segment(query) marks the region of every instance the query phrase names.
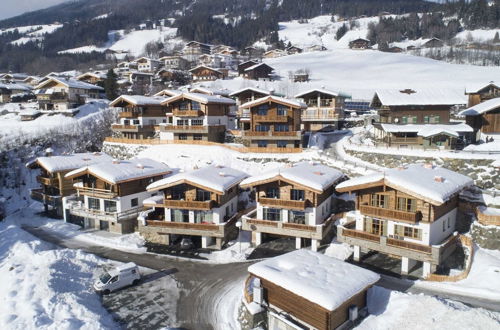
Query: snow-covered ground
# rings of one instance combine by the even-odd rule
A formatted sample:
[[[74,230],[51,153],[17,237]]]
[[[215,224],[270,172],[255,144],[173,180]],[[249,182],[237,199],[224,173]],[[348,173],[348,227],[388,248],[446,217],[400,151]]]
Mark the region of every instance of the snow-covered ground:
[[[105,50],[105,48],[94,46],[96,45],[92,45],[88,46],[85,46],[69,49],[57,52],[59,53],[57,54],[79,54],[83,53],[100,52],[104,52]]]
[[[380,287],[374,286],[368,294],[368,308],[370,315],[356,328],[369,330],[424,329],[467,329],[488,330],[498,329],[500,322],[500,313],[488,311],[480,308],[472,308],[460,303],[424,295],[415,295],[402,293],[385,289]]]
[[[162,27],[161,29],[141,30],[133,31],[128,34],[124,35],[121,39],[116,42],[109,48],[113,50],[117,50],[127,51],[133,56],[139,56],[143,54],[145,47],[148,43],[157,41],[162,43],[168,42],[169,44],[176,43],[176,42],[180,44],[181,40],[175,38],[178,29],[174,28]]]
[[[477,29],[475,30],[465,30],[458,33],[455,37],[458,40],[471,42],[469,41],[481,42],[490,41],[494,39],[496,33],[500,33],[500,29]]]

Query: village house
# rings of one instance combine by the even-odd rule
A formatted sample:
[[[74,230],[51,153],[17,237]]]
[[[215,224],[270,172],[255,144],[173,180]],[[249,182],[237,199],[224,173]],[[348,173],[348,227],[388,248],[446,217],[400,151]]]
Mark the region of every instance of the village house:
[[[285,51],[286,51],[288,55],[290,55],[299,54],[303,52],[303,49],[296,46],[289,46],[291,47],[287,47]]]
[[[211,68],[206,66],[200,65],[188,71],[192,74],[192,78],[193,82],[206,81],[214,81],[218,79],[223,79],[224,75],[222,71]]]
[[[9,103],[11,99],[11,97],[12,91],[5,85],[7,84],[0,84],[0,103]]]
[[[467,86],[466,89],[465,94],[468,95],[468,107],[472,107],[478,104],[491,99],[500,97],[500,87],[493,82],[489,82],[491,83],[472,86]]]
[[[206,54],[211,54],[211,45],[202,43],[195,41],[191,41],[186,44],[183,50],[183,57],[190,62],[196,62],[201,55]]]
[[[49,211],[58,217],[63,217],[62,198],[70,195],[75,192],[72,181],[65,178],[65,174],[75,169],[105,161],[112,161],[108,155],[99,153],[81,153],[53,156],[52,149],[48,148],[46,156],[37,158],[26,164],[26,167],[33,170],[39,170],[39,173],[36,177],[36,181],[41,184],[40,188],[31,189],[30,194],[32,199],[44,204],[45,213]]]
[[[240,109],[244,110],[248,108],[250,115],[250,129],[242,132],[245,140],[249,147],[265,151],[266,149],[284,152],[288,151],[291,152],[301,150],[302,135],[301,128],[301,112],[307,108],[307,105],[301,102],[270,95],[240,105]]]
[[[195,241],[201,239],[201,247],[219,249],[231,238],[236,238],[238,229],[234,226],[237,219],[239,190],[238,185],[247,175],[240,171],[228,167],[211,165],[206,167],[181,172],[153,183],[147,187],[148,191],[155,192],[161,192],[156,196],[144,201],[144,206],[150,208],[141,214],[139,232],[148,240],[156,243],[169,245],[175,243],[180,239],[187,237]]]
[[[272,49],[274,50],[270,50],[264,53],[263,56],[265,58],[275,58],[285,56],[288,54],[283,50],[279,49]]]
[[[179,55],[172,55],[170,56],[164,56],[159,59],[163,63],[163,67],[168,70],[185,70],[189,68],[189,62],[181,56]]]
[[[401,258],[401,274],[409,274],[415,266],[423,263],[423,277],[428,277],[454,251],[456,238],[454,234],[459,203],[459,193],[465,188],[473,185],[473,180],[468,177],[446,169],[427,164],[414,164],[403,167],[386,170],[382,173],[373,174],[352,179],[337,185],[336,190],[341,193],[347,192],[355,194],[356,208],[355,220],[337,228],[337,240],[354,246],[354,260],[361,261],[361,252],[374,251]]]
[[[142,58],[139,58],[134,61],[137,65],[137,70],[141,72],[148,72],[152,73],[156,71],[160,67],[161,63],[160,60],[153,59],[145,57],[140,57]]]
[[[94,71],[96,72],[87,72],[76,77],[76,81],[77,80],[91,84],[96,85],[102,84],[106,78],[106,73],[98,71]]]
[[[26,78],[28,78],[28,75],[23,73],[8,73],[0,75],[0,81],[6,83],[23,83]]]
[[[452,93],[446,93],[441,90],[421,90],[405,89],[401,90],[377,90],[371,102],[372,107],[378,110],[379,120],[374,125],[375,138],[391,146],[408,147],[408,146],[417,147],[452,149],[462,148],[471,141],[472,128],[468,125],[463,123],[450,123],[450,116],[451,108],[461,102],[459,96]]]
[[[182,91],[169,89],[164,89],[154,94],[155,97],[159,97],[168,98],[177,95],[182,94]]]
[[[465,116],[467,124],[472,127],[473,131],[471,143],[475,143],[481,139],[481,134],[500,134],[500,94],[499,97],[491,99],[475,105],[459,113],[459,115]]]
[[[363,38],[358,38],[349,42],[349,48],[354,49],[367,49],[371,48],[370,44],[370,40]]]
[[[242,104],[256,100],[266,96],[271,95],[271,92],[269,91],[254,87],[247,87],[242,89],[241,89],[234,92],[229,95],[232,98],[236,100],[236,106],[238,107],[237,114],[237,122],[236,126],[240,129],[245,130],[250,130],[250,109],[242,109],[241,106]]]
[[[442,47],[444,46],[444,42],[440,39],[434,37],[424,43],[422,46],[423,47],[427,48]]]
[[[257,60],[249,60],[238,64],[237,71],[238,69],[238,74],[239,76],[243,76],[245,73],[245,69],[246,69],[255,65],[259,63]]]
[[[317,252],[301,249],[256,263],[248,267],[249,276],[245,282],[244,295],[244,305],[250,316],[250,327],[257,325],[258,321],[264,320],[268,329],[315,329],[320,330],[351,329],[361,318],[368,316],[368,293],[372,286],[380,279],[379,275],[371,271],[325,255]]]
[[[72,109],[84,104],[88,98],[100,98],[100,94],[104,92],[103,88],[95,85],[68,78],[61,78],[52,76],[45,80],[35,87],[35,95],[36,95],[40,110],[51,110],[62,111]]]
[[[255,189],[255,195],[257,206],[255,210],[244,216],[242,226],[243,230],[252,231],[252,244],[259,245],[269,237],[288,237],[295,238],[295,245],[297,249],[310,245],[312,250],[316,251],[320,243],[325,239],[331,239],[330,235],[334,224],[332,213],[335,207],[335,185],[345,178],[343,173],[330,167],[316,163],[302,162],[292,165],[263,173],[246,179],[241,183],[241,187]]]
[[[162,106],[167,107],[167,113],[172,115],[172,120],[160,125],[160,140],[199,141],[224,142],[225,132],[228,125],[228,115],[230,112],[230,107],[236,105],[234,100],[217,95],[208,95],[196,93],[183,93],[166,99],[162,102]]]
[[[159,123],[166,123],[169,118],[167,115],[167,109],[160,104],[166,98],[158,97],[150,97],[139,95],[122,95],[110,103],[110,107],[120,108],[118,123],[112,125],[113,135],[115,137],[129,139],[149,139],[159,136]]]
[[[137,217],[143,209],[143,201],[155,194],[147,191],[146,187],[153,182],[161,179],[172,172],[169,167],[162,163],[147,158],[128,160],[112,160],[82,167],[66,174],[65,178],[74,182],[73,186],[76,190],[76,195],[63,198],[64,215],[65,221],[77,224],[85,228],[93,228],[121,234],[134,232],[137,225]]]
[[[246,68],[244,71],[243,77],[248,78],[246,79],[261,80],[269,80],[274,70],[272,67],[264,63],[259,63],[252,66]]]
[[[345,100],[351,97],[342,93],[330,91],[323,88],[319,89],[313,89],[297,94],[295,98],[300,99],[307,105],[307,109],[303,110],[301,117],[303,129],[307,131],[316,131],[327,128],[339,129],[341,121],[344,119],[344,110]]]
[[[39,84],[41,77],[35,76],[28,76],[22,81],[24,84],[28,84],[28,85],[33,87]]]
[[[324,51],[328,49],[322,45],[311,45],[313,46],[306,47],[305,50],[307,52],[309,52]]]

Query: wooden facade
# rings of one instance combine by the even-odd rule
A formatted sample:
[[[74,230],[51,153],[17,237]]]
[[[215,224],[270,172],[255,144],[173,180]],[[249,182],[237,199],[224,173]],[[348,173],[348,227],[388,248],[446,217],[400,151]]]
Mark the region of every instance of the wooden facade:
[[[346,97],[339,94],[334,95],[320,90],[314,90],[295,96],[301,99],[307,104],[307,109],[303,111],[301,117],[303,129],[307,131],[317,131],[327,127],[331,127],[335,129],[339,129],[339,123],[344,117],[344,106]]]
[[[253,66],[249,67],[244,70],[244,77],[248,79],[258,80],[263,79],[268,79],[272,76],[271,75],[274,70],[272,67],[264,63],[260,63],[262,64],[257,64]]]
[[[468,107],[471,107],[488,100],[495,98],[500,97],[500,87],[493,83],[489,83],[483,87],[475,90],[466,91],[466,95],[468,95]]]
[[[191,75],[192,73],[192,78],[194,82],[205,81],[214,81],[218,79],[222,79],[224,78],[224,74],[220,71],[209,67],[204,66],[200,66],[190,70]]]

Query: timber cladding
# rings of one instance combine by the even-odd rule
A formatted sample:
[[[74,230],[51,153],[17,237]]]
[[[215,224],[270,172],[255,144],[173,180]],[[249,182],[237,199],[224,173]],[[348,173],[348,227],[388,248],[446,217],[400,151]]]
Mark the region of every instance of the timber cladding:
[[[264,288],[264,298],[268,303],[288,313],[301,321],[310,325],[319,330],[331,330],[336,328],[348,320],[348,311],[350,306],[355,305],[360,309],[366,306],[366,297],[369,286],[350,298],[337,308],[331,311],[271,282],[251,274],[254,277],[260,278],[262,287]]]

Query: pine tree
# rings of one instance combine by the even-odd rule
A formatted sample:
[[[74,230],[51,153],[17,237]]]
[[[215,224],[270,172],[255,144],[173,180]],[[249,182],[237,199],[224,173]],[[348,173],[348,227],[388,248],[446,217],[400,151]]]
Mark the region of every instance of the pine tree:
[[[109,100],[113,100],[118,97],[118,89],[117,76],[113,70],[114,69],[109,69],[107,73],[106,78],[104,82],[104,87],[106,95],[106,96]]]
[[[500,38],[498,30],[495,34],[494,38],[493,39],[493,43],[500,43]]]

